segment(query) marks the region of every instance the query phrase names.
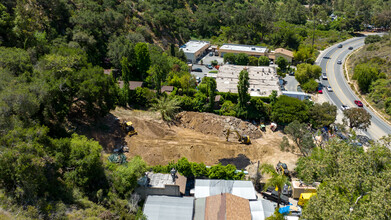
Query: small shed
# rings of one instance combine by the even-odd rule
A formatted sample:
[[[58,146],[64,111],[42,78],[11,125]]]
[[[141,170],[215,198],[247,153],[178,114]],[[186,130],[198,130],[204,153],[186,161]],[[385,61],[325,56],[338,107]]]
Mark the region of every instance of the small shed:
[[[307,185],[299,181],[292,181],[292,197],[295,199],[299,199],[300,195],[303,193],[316,193],[316,187],[321,183],[316,182],[312,185]]]

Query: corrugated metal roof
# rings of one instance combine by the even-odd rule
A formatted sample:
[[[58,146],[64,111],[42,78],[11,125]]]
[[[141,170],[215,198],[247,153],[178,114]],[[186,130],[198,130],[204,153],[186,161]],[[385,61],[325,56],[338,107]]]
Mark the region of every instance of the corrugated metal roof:
[[[193,216],[193,208],[194,198],[190,197],[180,197],[158,196],[148,196],[145,202],[143,211],[146,216],[148,220],[192,220]]]
[[[275,207],[273,203],[267,200],[259,200],[257,201],[250,201],[250,205],[252,220],[263,220],[270,216],[272,216],[274,213]]]
[[[251,181],[229,180],[212,180],[196,179],[195,184],[195,195],[194,193],[195,198],[199,198],[206,197],[223,193],[230,193],[237,196],[247,199],[252,200],[256,200],[256,194],[253,185]]]

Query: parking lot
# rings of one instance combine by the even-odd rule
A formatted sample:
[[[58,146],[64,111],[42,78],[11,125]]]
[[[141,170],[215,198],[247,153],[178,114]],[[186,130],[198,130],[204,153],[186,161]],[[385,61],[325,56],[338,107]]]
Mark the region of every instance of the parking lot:
[[[192,69],[193,70],[198,69],[198,68],[202,70],[202,72],[199,72],[193,71],[190,73],[196,77],[200,77],[201,81],[204,76],[209,75],[209,76],[215,74],[217,73],[211,73],[209,74],[210,71],[216,71],[218,70],[213,67],[212,69],[207,68],[206,64],[207,65],[210,65],[212,61],[216,60],[218,62],[218,66],[219,65],[223,64],[223,58],[222,58],[218,56],[210,56],[209,53],[202,57],[201,60],[197,63],[198,64],[193,64]],[[201,61],[202,59],[202,63],[203,63],[201,66]]]

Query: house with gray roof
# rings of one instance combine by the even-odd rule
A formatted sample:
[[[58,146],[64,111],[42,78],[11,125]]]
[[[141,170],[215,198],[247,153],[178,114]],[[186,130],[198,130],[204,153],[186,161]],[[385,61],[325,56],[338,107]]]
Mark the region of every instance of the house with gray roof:
[[[193,220],[193,213],[194,197],[179,197],[161,196],[149,195],[146,200],[143,208],[143,212],[146,216],[148,220]]]

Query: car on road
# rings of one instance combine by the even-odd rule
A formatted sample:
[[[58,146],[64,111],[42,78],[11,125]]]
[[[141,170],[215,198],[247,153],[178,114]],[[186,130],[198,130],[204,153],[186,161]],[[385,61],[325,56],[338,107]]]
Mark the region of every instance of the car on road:
[[[363,105],[361,101],[357,100],[355,100],[354,103],[359,107],[363,107]]]
[[[350,107],[346,105],[342,105],[341,107],[342,111],[344,111],[348,109],[350,109]]]
[[[327,90],[328,92],[332,92],[333,91],[331,87],[332,86],[327,86]]]
[[[338,60],[337,63],[338,64],[342,64],[342,60]]]
[[[203,72],[201,68],[194,68],[196,69],[192,69],[192,72]]]
[[[213,69],[213,66],[210,64],[206,65],[205,66],[209,69]]]
[[[339,43],[338,48],[342,48],[343,46],[344,45],[340,44]]]
[[[325,73],[322,74],[322,79],[325,80],[329,79],[327,78],[327,74]]]
[[[351,46],[347,49],[352,50],[353,50],[353,47]]]

